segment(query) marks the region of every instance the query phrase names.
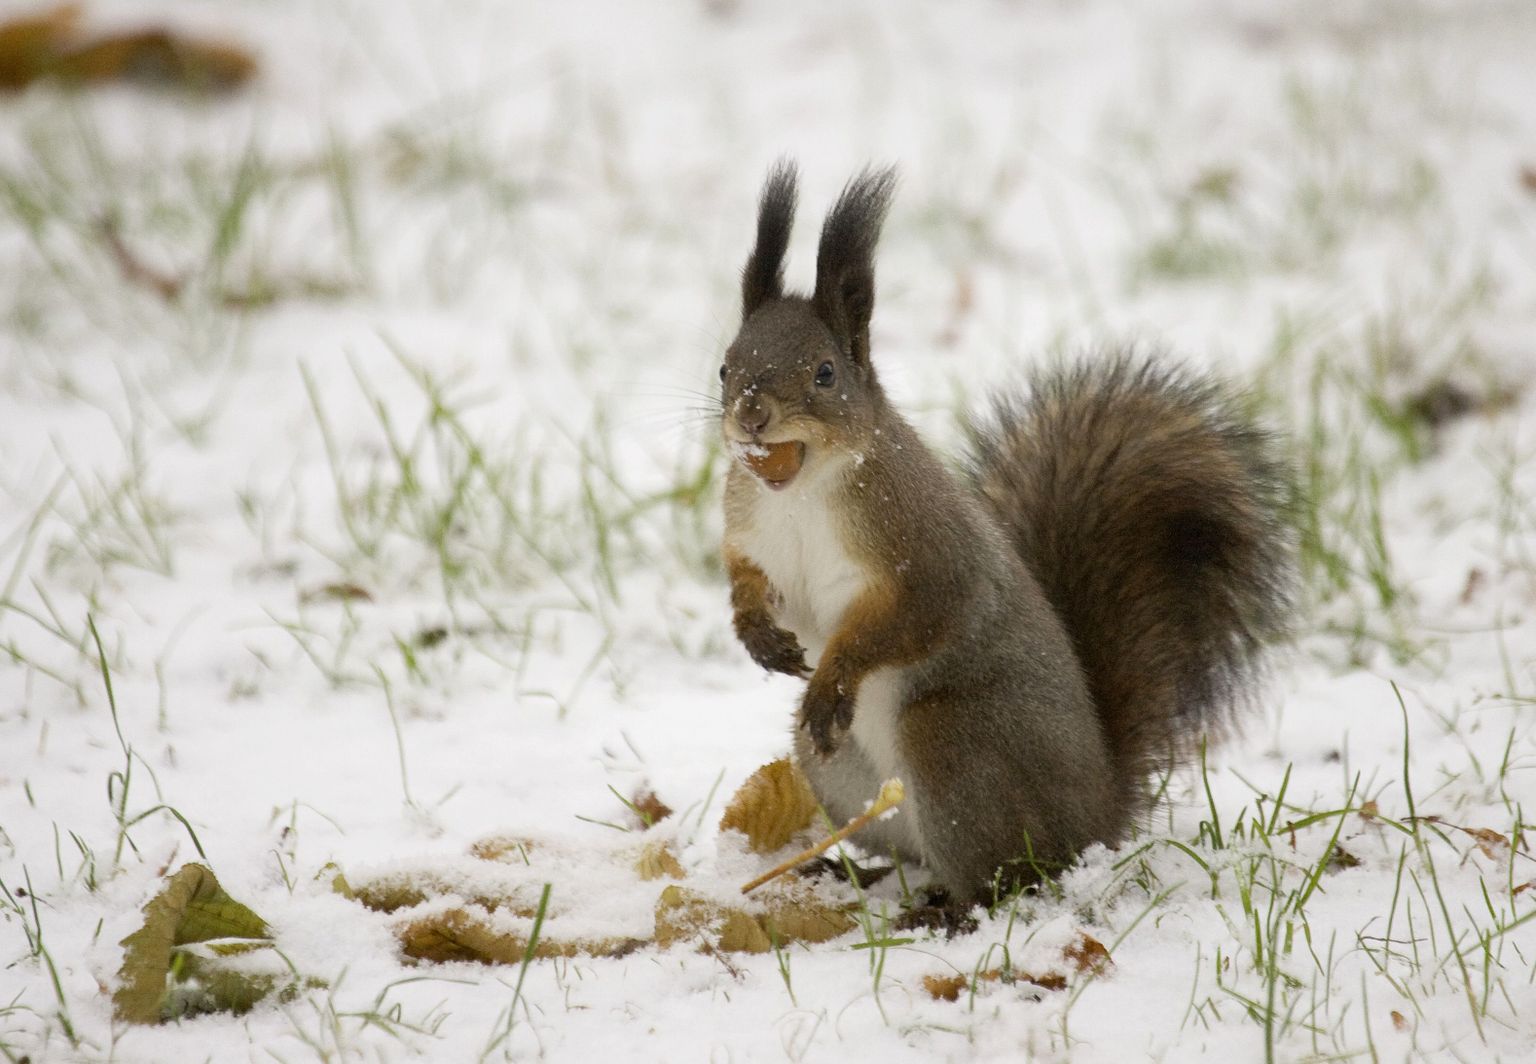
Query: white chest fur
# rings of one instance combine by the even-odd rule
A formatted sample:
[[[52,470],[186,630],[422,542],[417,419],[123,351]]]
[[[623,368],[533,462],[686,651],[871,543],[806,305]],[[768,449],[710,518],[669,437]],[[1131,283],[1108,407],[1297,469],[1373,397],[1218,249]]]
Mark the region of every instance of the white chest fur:
[[[776,491],[755,484],[754,509],[740,546],[763,571],[780,600],[777,611],[779,623],[795,634],[806,653],[807,663],[814,667],[847,607],[867,583],[867,574],[847,549],[847,534],[832,505],[836,477],[824,474]]]
[[[849,604],[869,584],[869,574],[848,549],[848,532],[837,516],[834,495],[839,488],[834,470],[777,491],[754,485],[753,510],[738,544],[765,575],[780,601],[775,612],[778,623],[793,633],[804,650],[807,664],[814,669]],[[904,689],[898,668],[878,668],[864,677],[855,708],[852,738],[862,748],[882,778],[903,774],[896,739],[896,717]]]

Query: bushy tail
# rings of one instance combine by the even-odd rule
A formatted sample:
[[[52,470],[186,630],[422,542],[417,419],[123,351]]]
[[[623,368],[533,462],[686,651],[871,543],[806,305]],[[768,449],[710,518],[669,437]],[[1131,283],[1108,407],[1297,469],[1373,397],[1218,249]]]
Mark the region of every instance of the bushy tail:
[[[1263,645],[1286,631],[1292,601],[1295,564],[1286,517],[1288,484],[1271,438],[1248,421],[1215,383],[1123,354],[1049,373],[1025,395],[998,399],[990,423],[971,427],[974,480],[1005,525],[1072,637],[1115,759],[1129,809],[1138,806],[1150,772],[1188,757],[1204,734],[1218,734],[1253,683]]]

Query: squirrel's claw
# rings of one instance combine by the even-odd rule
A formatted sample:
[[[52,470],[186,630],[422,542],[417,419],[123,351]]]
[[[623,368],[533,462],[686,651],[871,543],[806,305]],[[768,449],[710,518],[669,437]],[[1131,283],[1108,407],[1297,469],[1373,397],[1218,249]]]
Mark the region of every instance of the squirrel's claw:
[[[800,724],[809,732],[812,745],[818,755],[828,757],[835,752],[843,736],[851,727],[855,702],[853,692],[846,690],[842,684],[834,682],[819,684],[814,677],[803,699]]]
[[[969,934],[978,930],[979,922],[972,913],[972,907],[958,900],[942,889],[927,891],[924,901],[907,906],[894,923],[896,929],[905,931],[924,929],[932,931],[944,930],[946,940],[952,939],[958,934]]]
[[[769,622],[761,624],[738,624],[737,634],[752,659],[764,669],[803,678],[811,674],[804,658],[804,652],[793,634]]]

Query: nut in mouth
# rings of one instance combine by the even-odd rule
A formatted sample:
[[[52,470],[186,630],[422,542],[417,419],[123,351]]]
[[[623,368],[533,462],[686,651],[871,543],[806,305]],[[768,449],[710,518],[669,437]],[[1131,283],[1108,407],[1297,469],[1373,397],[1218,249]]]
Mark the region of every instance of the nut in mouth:
[[[782,489],[796,476],[803,464],[805,452],[805,443],[798,441],[788,441],[776,443],[765,443],[753,441],[733,444],[734,454],[753,474],[773,489]]]

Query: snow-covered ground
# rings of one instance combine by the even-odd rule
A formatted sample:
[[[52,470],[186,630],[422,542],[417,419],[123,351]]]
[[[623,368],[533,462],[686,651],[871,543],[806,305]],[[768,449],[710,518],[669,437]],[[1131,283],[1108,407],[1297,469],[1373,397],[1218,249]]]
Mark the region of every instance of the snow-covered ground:
[[[752,1060],[1529,1059],[1536,1033],[1536,874],[1521,818],[1536,796],[1536,14],[1529,2],[807,3],[717,0],[672,5],[296,0],[117,2],[86,10],[101,25],[163,18],[252,43],[264,69],[249,92],[207,103],[113,87],[76,97],[45,86],[0,99],[0,876],[0,1047],[6,1060]],[[497,966],[406,964],[390,921],[331,890],[337,868],[354,884],[401,868],[475,877],[469,845],[493,833],[535,840],[528,881],[552,883],[547,933],[648,935],[658,884],[611,871],[639,841],[622,800],[649,786],[678,813],[661,823],[695,889],[727,895],[764,864],[715,831],[724,802],[754,768],[785,752],[797,685],[764,677],[732,640],[717,545],[720,455],[708,412],[762,174],[781,153],[800,159],[805,211],[792,248],[791,283],[809,284],[817,213],[866,160],[897,162],[902,183],[882,247],[874,351],[889,388],[934,441],[954,445],[958,410],[1052,355],[1132,340],[1236,378],[1294,441],[1308,592],[1299,634],[1243,735],[1179,778],[1144,833],[952,940],[870,931],[759,956],[644,946],[622,957]],[[292,1000],[150,1028],[114,1021],[110,994],[140,908],[199,848],[228,891],[262,915],[308,988]],[[1068,972],[1065,990],[977,977],[952,1003],[928,993],[923,977],[1048,969],[1082,933],[1110,948],[1111,967]],[[101,231],[107,219],[139,266],[187,283],[170,301],[127,269]],[[99,632],[118,710],[111,714],[90,621]],[[869,911],[895,911],[900,886],[881,884]]]

